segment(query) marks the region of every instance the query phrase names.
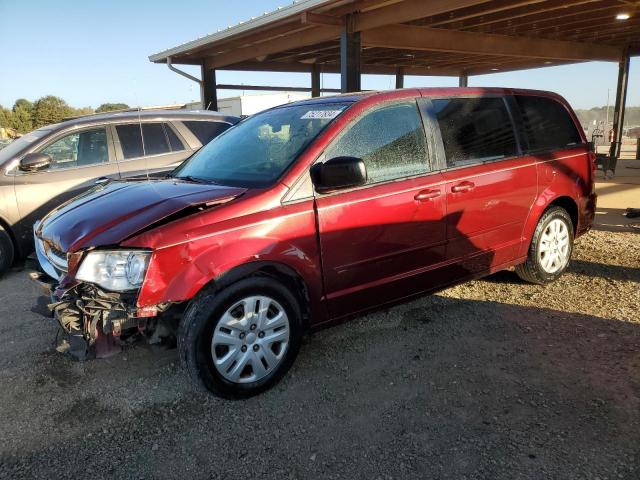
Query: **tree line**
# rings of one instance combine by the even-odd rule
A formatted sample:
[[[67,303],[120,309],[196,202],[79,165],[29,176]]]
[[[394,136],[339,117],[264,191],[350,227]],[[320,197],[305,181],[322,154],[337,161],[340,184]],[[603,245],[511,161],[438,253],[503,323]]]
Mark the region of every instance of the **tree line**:
[[[0,105],[0,128],[4,127],[12,129],[21,134],[26,133],[32,130],[51,124],[60,122],[64,119],[84,115],[95,113],[99,113],[130,108],[127,104],[121,103],[104,103],[94,110],[90,107],[75,108],[68,105],[65,100],[59,97],[49,95],[40,98],[33,102],[23,98],[16,100],[12,108],[5,108]]]

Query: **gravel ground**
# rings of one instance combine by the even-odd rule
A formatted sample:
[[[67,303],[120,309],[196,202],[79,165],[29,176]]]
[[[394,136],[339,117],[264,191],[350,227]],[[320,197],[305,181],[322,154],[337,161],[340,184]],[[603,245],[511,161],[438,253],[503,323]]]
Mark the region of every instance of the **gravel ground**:
[[[543,287],[522,284],[512,272],[504,272],[387,310],[383,310],[313,335],[304,345],[294,367],[282,383],[262,396],[241,402],[229,402],[194,392],[178,365],[176,351],[139,345],[112,359],[77,364],[53,351],[55,328],[51,321],[30,312],[37,291],[24,272],[14,272],[0,282],[0,470],[0,478],[280,478],[340,478],[627,479],[640,479],[640,237],[635,233],[593,232],[579,240],[570,272],[554,285]]]

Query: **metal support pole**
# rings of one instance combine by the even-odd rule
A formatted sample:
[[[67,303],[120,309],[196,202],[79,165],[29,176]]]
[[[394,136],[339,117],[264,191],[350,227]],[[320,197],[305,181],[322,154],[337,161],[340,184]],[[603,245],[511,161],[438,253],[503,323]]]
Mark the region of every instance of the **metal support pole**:
[[[203,64],[202,69],[203,88],[202,89],[202,100],[203,108],[207,110],[218,110],[217,95],[216,73],[215,69],[206,68]]]
[[[352,32],[352,19],[348,17],[345,23],[346,25],[341,35],[340,42],[341,87],[342,93],[356,92],[361,90],[361,37],[360,32]]]
[[[465,74],[463,74],[459,76],[459,87],[468,87],[468,76]]]
[[[628,49],[625,49],[623,56],[619,63],[619,71],[616,96],[615,107],[613,117],[613,140],[610,147],[609,156],[609,165],[605,169],[605,175],[607,170],[614,172],[618,158],[620,154],[624,123],[624,116],[625,112],[630,62],[630,55]]]
[[[396,70],[396,84],[395,89],[400,89],[404,88],[404,68],[399,66]]]
[[[311,97],[319,97],[321,92],[320,91],[321,87],[320,74],[320,65],[313,63],[311,71]]]

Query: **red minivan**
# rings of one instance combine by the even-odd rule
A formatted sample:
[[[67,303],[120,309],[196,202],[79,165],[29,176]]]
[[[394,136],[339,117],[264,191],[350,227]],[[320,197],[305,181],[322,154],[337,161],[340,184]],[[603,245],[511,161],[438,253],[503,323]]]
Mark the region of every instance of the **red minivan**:
[[[570,107],[560,96],[546,92],[488,88],[410,89],[319,98],[281,106],[249,117],[214,140],[165,179],[120,181],[100,186],[52,211],[35,226],[37,253],[54,298],[53,313],[68,336],[61,348],[78,358],[110,355],[125,342],[144,336],[151,342],[176,338],[182,363],[198,384],[223,397],[245,397],[265,390],[282,378],[296,357],[304,332],[376,308],[513,266],[524,280],[541,284],[553,281],[568,268],[574,238],[589,230],[595,213],[594,156]]]

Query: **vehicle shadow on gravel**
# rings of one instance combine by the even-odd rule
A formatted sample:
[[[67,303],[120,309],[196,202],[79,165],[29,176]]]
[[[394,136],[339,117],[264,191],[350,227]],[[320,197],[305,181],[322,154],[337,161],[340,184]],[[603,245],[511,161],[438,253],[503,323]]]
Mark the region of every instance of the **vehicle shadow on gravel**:
[[[5,411],[2,429],[15,440],[1,449],[0,476],[56,477],[61,476],[103,478],[179,478],[235,478],[250,475],[261,478],[552,478],[636,478],[640,462],[637,447],[640,437],[640,327],[636,324],[587,315],[496,302],[449,298],[436,295],[358,318],[352,322],[316,333],[303,347],[295,365],[280,385],[260,396],[236,403],[195,392],[178,366],[176,351],[138,347],[110,360],[80,364],[46,354],[38,362],[50,362],[49,368],[67,368],[81,380],[37,386],[27,375],[13,379],[15,388],[1,394]],[[38,435],[31,438],[7,418],[16,417]],[[16,407],[28,399],[27,409]]]
[[[611,280],[630,281],[640,283],[640,268],[625,266],[600,263],[577,259],[572,259],[568,269],[569,273],[578,274],[591,277],[599,277]],[[521,280],[515,272],[511,270],[504,270],[483,278],[482,281],[501,284],[527,284]]]

